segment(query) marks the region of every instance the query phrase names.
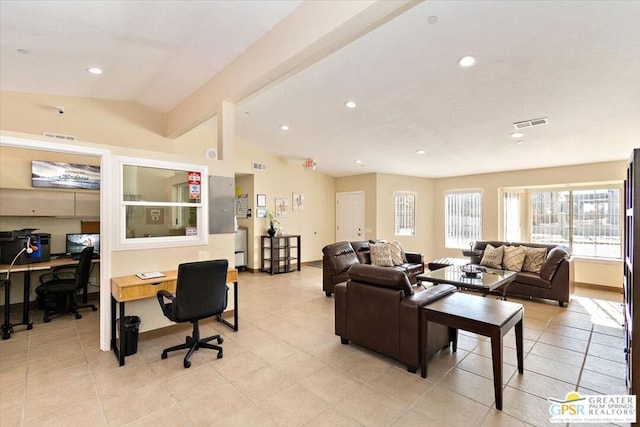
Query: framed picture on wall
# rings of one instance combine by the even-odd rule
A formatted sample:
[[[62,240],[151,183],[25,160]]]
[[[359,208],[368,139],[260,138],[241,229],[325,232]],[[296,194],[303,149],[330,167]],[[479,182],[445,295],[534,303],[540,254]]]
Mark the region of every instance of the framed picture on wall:
[[[257,218],[266,218],[267,216],[267,212],[266,208],[262,207],[260,207],[256,209],[256,214]]]
[[[292,211],[304,211],[304,194],[302,193],[294,193],[296,192],[292,193]]]
[[[275,207],[276,217],[287,217],[288,215],[289,206],[288,203],[288,199],[284,198],[275,198]]]
[[[257,202],[256,206],[259,207],[266,207],[266,195],[264,194],[257,194]]]

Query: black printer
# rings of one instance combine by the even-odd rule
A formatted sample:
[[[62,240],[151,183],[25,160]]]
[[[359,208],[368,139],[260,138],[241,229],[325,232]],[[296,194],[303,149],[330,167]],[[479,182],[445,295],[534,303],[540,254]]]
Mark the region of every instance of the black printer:
[[[15,257],[22,249],[26,248],[27,242],[30,240],[32,248],[37,247],[30,255],[26,250],[22,252],[15,262],[16,265],[31,263],[46,262],[50,261],[50,244],[51,234],[47,233],[34,233],[35,229],[20,229],[22,230],[4,231],[0,231],[0,264],[11,264]]]

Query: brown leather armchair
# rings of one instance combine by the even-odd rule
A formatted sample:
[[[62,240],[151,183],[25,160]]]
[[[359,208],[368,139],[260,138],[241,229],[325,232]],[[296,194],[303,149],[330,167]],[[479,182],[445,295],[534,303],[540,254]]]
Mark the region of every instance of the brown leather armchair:
[[[358,263],[349,268],[349,281],[335,285],[335,334],[340,336],[343,344],[348,344],[350,340],[356,344],[383,354],[406,364],[409,372],[415,373],[420,363],[419,346],[420,337],[419,326],[419,308],[455,291],[455,287],[450,285],[439,285],[415,292],[405,273],[397,270]],[[429,322],[427,352],[429,358],[441,349],[448,347],[454,336],[455,331],[445,326]]]

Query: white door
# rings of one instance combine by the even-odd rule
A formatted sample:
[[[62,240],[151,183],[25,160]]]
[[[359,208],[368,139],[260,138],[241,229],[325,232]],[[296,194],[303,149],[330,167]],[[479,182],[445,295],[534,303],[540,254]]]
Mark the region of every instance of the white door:
[[[347,192],[336,194],[336,242],[343,241],[355,241],[364,240],[364,192]]]

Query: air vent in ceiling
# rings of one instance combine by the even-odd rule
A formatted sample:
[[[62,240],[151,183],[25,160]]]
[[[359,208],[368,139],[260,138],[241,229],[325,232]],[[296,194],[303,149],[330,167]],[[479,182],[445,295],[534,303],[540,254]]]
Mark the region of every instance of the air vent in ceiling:
[[[540,119],[535,119],[524,121],[514,123],[514,129],[519,130],[531,127],[537,126],[546,125],[549,123],[548,118],[538,118]]]
[[[76,137],[74,136],[61,134],[57,134],[49,132],[45,132],[44,131],[43,136],[58,139],[70,141],[75,141]]]
[[[265,163],[257,162],[253,161],[252,166],[253,170],[265,170],[267,169],[267,165]]]

